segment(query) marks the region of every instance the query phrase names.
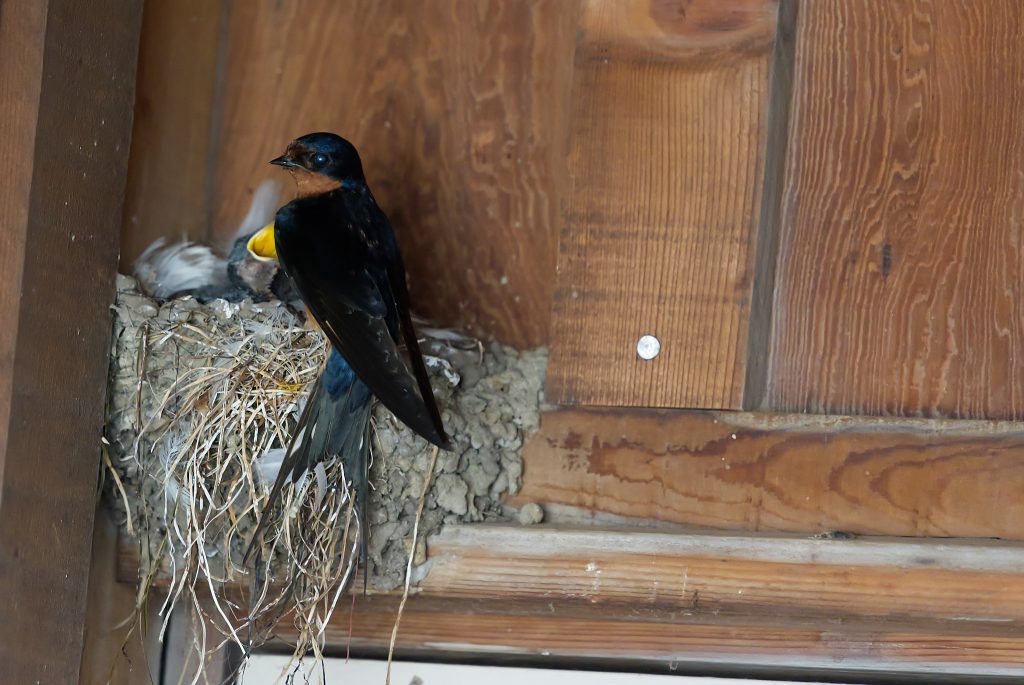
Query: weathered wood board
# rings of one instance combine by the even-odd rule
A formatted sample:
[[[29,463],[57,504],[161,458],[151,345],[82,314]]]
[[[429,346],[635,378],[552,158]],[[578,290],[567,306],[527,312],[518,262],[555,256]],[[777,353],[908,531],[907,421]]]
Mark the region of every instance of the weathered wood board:
[[[756,667],[758,672],[869,673],[1011,675],[1024,673],[1024,652],[1020,629],[1024,614],[1024,578],[1017,572],[1023,552],[1019,545],[882,540],[825,540],[739,536],[733,537],[538,528],[452,527],[428,543],[431,564],[403,616],[397,644],[403,653],[517,656],[536,663],[561,663],[574,658],[624,667],[675,670],[706,669],[710,663],[725,671]],[[339,652],[350,642],[355,649],[380,649],[390,639],[395,607],[391,598],[357,599],[352,622],[345,607],[331,620],[328,642]]]
[[[1020,543],[960,540],[934,541],[881,538],[841,540],[788,536],[699,534],[613,529],[466,525],[449,527],[428,541],[428,564],[417,570],[415,588],[403,615],[397,643],[399,654],[454,658],[517,658],[530,663],[605,665],[682,672],[714,668],[733,673],[756,667],[758,675],[908,674],[1007,676],[1024,673],[1024,577],[1018,572],[1024,552]],[[398,591],[340,603],[327,628],[328,652],[382,653],[391,638],[399,596]],[[123,575],[133,579],[137,559],[130,545],[123,545],[120,563]],[[278,633],[284,642],[294,638],[286,620]]]
[[[557,403],[624,406],[740,408],[743,404],[749,322],[763,175],[770,66],[779,3],[771,0],[711,0],[688,3],[585,1],[574,71],[568,219],[561,236],[547,397]],[[660,354],[650,362],[639,359],[636,349],[639,337],[650,334],[660,340]]]
[[[792,115],[773,318],[770,368],[765,408],[799,412],[1024,419],[1024,117],[1024,91],[1014,85],[1024,81],[1024,5],[1014,0],[975,2],[918,2],[914,0],[802,3],[798,20]]]
[[[908,536],[1024,538],[1024,423],[976,422],[656,410],[566,409],[542,414],[541,429],[527,445],[524,454],[524,486],[513,503],[538,502],[560,521],[613,521],[622,518],[722,529],[814,533],[837,530],[855,533]]]
[[[0,186],[0,598],[0,680],[12,683],[75,683],[80,669],[110,336],[109,306],[112,301],[131,124],[141,5],[131,0],[30,0],[0,3],[0,157],[5,177]]]

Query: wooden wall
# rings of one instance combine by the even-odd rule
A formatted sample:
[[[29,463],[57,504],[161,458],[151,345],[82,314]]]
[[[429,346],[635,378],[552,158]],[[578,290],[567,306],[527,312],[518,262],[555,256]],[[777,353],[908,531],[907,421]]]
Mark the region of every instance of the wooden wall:
[[[787,0],[475,0],[201,3],[154,0],[147,5],[123,255],[129,261],[156,235],[185,235],[225,245],[262,179],[284,176],[265,164],[290,138],[310,130],[331,129],[350,137],[363,152],[371,184],[394,221],[405,251],[417,310],[437,321],[524,347],[551,344],[548,397],[562,404],[754,410],[962,418],[1024,419],[1024,250],[1019,227],[1024,195],[1019,92],[1022,8],[1012,0],[963,4],[881,0],[818,2]],[[656,334],[663,347],[654,361],[639,361],[634,346],[642,334]]]
[[[130,272],[129,264],[157,237],[205,241],[209,238],[211,189],[208,169],[217,148],[212,139],[217,89],[218,58],[222,50],[220,42],[226,17],[226,4],[221,0],[150,0],[145,3],[138,65],[138,80],[121,245],[122,269]]]
[[[805,535],[839,530],[860,535],[1024,539],[1024,177],[1020,84],[1024,76],[1024,9],[1014,0],[933,3],[913,0],[300,0],[190,3],[187,13],[168,0],[148,0],[124,258],[132,258],[153,236],[182,233],[224,246],[260,181],[276,174],[266,163],[290,138],[310,130],[333,128],[362,149],[372,187],[393,218],[410,267],[410,280],[420,312],[522,346],[550,344],[547,398],[569,406],[546,412],[526,447],[523,489],[511,504],[542,503],[548,523],[643,523],[777,534],[765,544],[807,549],[812,568],[708,559],[706,541],[665,561],[665,576],[634,573],[651,555],[621,556],[604,578],[622,588],[600,590],[602,572],[588,552],[574,559],[527,560],[497,582],[491,574],[493,549],[508,550],[506,532],[482,531],[479,555],[454,544],[453,563],[479,564],[487,583],[436,565],[401,629],[408,649],[438,649],[437,631],[451,627],[448,645],[589,658],[1001,675],[1020,672],[1020,614],[989,589],[1008,580],[946,567],[948,549],[922,554],[917,542],[880,574],[848,563],[869,540],[806,540]],[[356,621],[355,643],[374,647],[391,635],[394,605]],[[528,531],[516,558],[564,546],[548,527]],[[626,548],[631,537],[592,530],[594,548],[612,556]],[[639,361],[635,344],[642,333],[658,335],[663,351],[652,361]],[[692,581],[684,572],[675,603],[663,603],[681,569],[712,570]],[[594,594],[620,592],[621,622]],[[524,621],[517,634],[537,639],[507,643],[509,615]],[[349,619],[339,614],[334,645],[348,644]],[[1019,554],[1019,544],[993,543],[992,554]],[[183,112],[182,92],[210,98]],[[830,550],[835,568],[818,569],[819,550]],[[479,616],[481,587],[495,615]]]
[[[865,1],[782,3],[782,22],[775,24],[776,4],[751,1],[672,3],[586,1],[576,62],[569,211],[561,241],[548,395],[564,404],[742,409],[819,413],[1024,419],[1024,246],[1020,223],[1024,204],[1024,126],[1019,88],[1024,65],[1018,46],[1024,36],[1024,8],[1016,2],[952,3]],[[635,341],[648,332],[659,337],[662,352],[653,361],[638,359]]]
[[[417,3],[369,0],[338,2],[311,0],[283,3],[266,0],[231,4],[223,29],[211,43],[207,30],[217,22],[218,10],[201,2],[191,9],[203,31],[189,30],[172,0],[148,2],[146,17],[170,14],[181,27],[147,35],[142,61],[144,73],[139,102],[155,119],[135,132],[140,154],[161,158],[150,162],[160,178],[139,179],[131,205],[140,225],[128,225],[129,232],[147,238],[130,240],[123,258],[132,259],[153,236],[181,230],[193,236],[196,217],[202,217],[205,237],[223,246],[247,210],[253,190],[264,178],[290,179],[267,164],[293,137],[316,130],[333,130],[351,139],[361,151],[371,187],[394,222],[406,259],[415,306],[422,315],[527,348],[547,342],[561,200],[566,177],[569,90],[578,10],[576,0],[470,2],[439,0]],[[171,85],[189,82],[201,98],[209,86],[217,58],[221,60],[216,102],[203,128],[192,125],[202,116],[153,113],[162,105],[180,112],[178,97],[169,94],[157,63],[192,65],[174,70]],[[162,191],[182,202],[167,226]],[[190,139],[180,141],[166,130],[180,122]],[[174,141],[166,152],[153,151],[151,140]],[[176,54],[194,38],[198,45],[192,55]],[[213,135],[205,152],[200,137],[212,129]],[[210,48],[220,40],[222,55]]]
[[[796,411],[1024,419],[1024,117],[1024,93],[1015,85],[1024,82],[1024,5],[1014,0],[959,2],[888,1],[807,3],[801,7],[797,45],[792,127],[784,203],[767,406]]]
[[[740,408],[742,402],[758,212],[760,204],[770,61],[778,11],[776,0],[705,0],[689,3],[585,1],[575,67],[569,212],[561,240],[548,393],[555,402],[603,405]],[[654,363],[638,359],[636,343],[645,333],[657,336],[662,350]]]

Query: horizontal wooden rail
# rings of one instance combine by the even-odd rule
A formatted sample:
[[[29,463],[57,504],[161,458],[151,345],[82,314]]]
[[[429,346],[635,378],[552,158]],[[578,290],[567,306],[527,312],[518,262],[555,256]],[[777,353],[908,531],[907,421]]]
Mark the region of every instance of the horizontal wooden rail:
[[[659,532],[506,528],[466,526],[450,528],[431,541],[429,566],[420,585],[421,593],[444,597],[547,600],[554,598],[606,605],[620,603],[633,610],[679,611],[696,615],[723,611],[804,618],[915,618],[970,622],[1024,622],[1024,546],[962,541],[875,539],[838,540],[739,535],[727,537]]]
[[[884,538],[833,539],[742,534],[720,535],[657,531],[478,525],[450,527],[428,542],[428,562],[417,569],[416,590],[407,607],[397,644],[406,655],[502,655],[555,664],[581,660],[635,668],[758,668],[853,673],[883,673],[1005,676],[1024,675],[1024,564],[1024,544],[970,540],[923,540]],[[339,651],[347,646],[374,651],[388,644],[398,597],[388,594],[357,598],[353,617],[346,608],[331,619],[327,644]],[[135,556],[123,546],[121,575],[132,579]],[[280,638],[290,641],[289,627],[282,624]]]
[[[541,502],[550,521],[563,523],[645,521],[705,528],[810,534],[836,530],[872,535],[1024,539],[1024,422],[904,419],[733,412],[590,408],[557,410],[542,414],[540,431],[528,442],[524,454],[524,484],[513,504]]]

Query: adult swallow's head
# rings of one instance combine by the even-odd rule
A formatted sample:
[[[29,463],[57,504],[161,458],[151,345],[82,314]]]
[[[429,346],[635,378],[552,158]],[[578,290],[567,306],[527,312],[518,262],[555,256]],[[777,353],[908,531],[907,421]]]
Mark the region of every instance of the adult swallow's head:
[[[346,182],[365,183],[361,162],[355,147],[348,141],[334,133],[318,132],[305,135],[291,142],[287,147],[285,153],[270,162],[288,170],[294,178],[300,197],[321,194],[332,191]]]

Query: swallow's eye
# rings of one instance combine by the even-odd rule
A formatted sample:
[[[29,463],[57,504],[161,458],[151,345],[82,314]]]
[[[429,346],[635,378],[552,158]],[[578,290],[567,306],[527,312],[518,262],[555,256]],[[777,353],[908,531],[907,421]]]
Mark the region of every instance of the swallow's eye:
[[[317,168],[321,168],[325,166],[328,162],[328,156],[322,153],[318,153],[313,155],[311,161],[313,167]]]

